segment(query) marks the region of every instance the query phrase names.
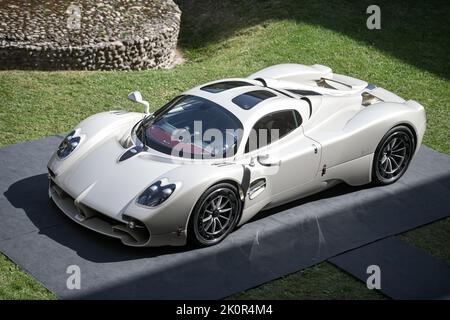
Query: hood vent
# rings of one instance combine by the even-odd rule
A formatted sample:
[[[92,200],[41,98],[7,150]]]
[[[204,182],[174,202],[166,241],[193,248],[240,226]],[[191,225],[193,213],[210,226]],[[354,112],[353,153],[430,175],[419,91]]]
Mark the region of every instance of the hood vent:
[[[131,136],[129,132],[126,132],[124,136],[119,140],[120,145],[125,149],[127,149],[133,146],[133,142],[131,138]]]
[[[114,110],[109,112],[110,114],[119,115],[117,116],[122,115],[130,112],[127,112],[129,111],[124,110]]]
[[[134,146],[122,154],[118,161],[119,162],[125,161],[126,160],[138,154],[144,150],[143,147],[139,146]]]

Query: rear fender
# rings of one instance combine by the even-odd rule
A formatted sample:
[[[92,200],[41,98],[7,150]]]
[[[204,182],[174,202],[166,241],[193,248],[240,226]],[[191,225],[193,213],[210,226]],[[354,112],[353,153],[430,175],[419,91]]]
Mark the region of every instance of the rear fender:
[[[344,128],[344,134],[353,134],[352,142],[357,149],[363,150],[364,146],[369,149],[367,153],[374,153],[377,146],[387,131],[394,127],[402,124],[410,127],[415,135],[416,143],[416,149],[420,146],[424,134],[426,122],[425,110],[423,106],[412,100],[403,103],[389,102],[376,103],[365,108],[349,121]]]
[[[347,122],[341,132],[330,138],[325,141],[320,141],[323,147],[322,164],[329,168],[356,159],[375,153],[376,148],[383,137],[390,129],[401,124],[409,126],[414,132],[416,141],[416,151],[421,143],[425,129],[425,113],[423,107],[417,103],[409,101],[405,103],[379,103],[368,106],[359,112]]]

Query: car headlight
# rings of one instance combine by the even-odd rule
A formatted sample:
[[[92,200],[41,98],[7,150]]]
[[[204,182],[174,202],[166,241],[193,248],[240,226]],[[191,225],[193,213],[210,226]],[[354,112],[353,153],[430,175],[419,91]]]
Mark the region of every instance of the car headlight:
[[[154,207],[162,203],[168,199],[172,194],[176,188],[176,184],[170,184],[162,185],[162,181],[157,181],[151,185],[138,197],[137,202],[142,205],[150,207]]]
[[[60,159],[64,159],[65,158],[75,150],[75,149],[79,144],[81,140],[81,138],[79,135],[79,130],[72,130],[64,139],[60,144],[57,150],[57,154]]]

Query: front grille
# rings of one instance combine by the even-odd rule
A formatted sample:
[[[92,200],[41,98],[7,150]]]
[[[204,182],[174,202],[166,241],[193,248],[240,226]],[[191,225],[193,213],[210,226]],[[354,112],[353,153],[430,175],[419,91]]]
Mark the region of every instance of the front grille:
[[[140,229],[146,228],[144,224],[140,221],[136,219],[125,214],[122,215],[123,220],[124,220],[129,224],[130,222],[134,222],[133,223],[136,228],[142,228]]]
[[[150,240],[150,233],[146,226],[142,222],[127,216],[128,220],[124,222],[110,217],[82,203],[75,203],[75,199],[61,188],[50,178],[50,186],[52,197],[55,202],[62,211],[73,220],[82,225],[90,229],[109,236],[121,239],[124,244],[135,246],[143,246]],[[131,228],[129,223],[132,219],[135,227]]]

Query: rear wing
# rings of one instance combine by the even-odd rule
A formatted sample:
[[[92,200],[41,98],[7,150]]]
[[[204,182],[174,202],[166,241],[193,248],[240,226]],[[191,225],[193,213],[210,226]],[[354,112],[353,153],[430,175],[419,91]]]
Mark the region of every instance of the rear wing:
[[[367,87],[368,83],[364,81],[351,77],[333,73],[331,68],[317,64],[309,66],[298,64],[279,64],[263,69],[249,76],[247,79],[258,80],[266,86],[277,89],[287,89],[311,91],[321,94],[336,96],[355,94],[362,92]]]
[[[266,79],[266,78],[271,79],[292,82],[298,82],[313,81],[318,80],[322,78],[332,78],[333,74],[332,69],[326,66],[321,65],[317,64],[309,66],[300,64],[280,64],[271,66],[261,70],[248,76],[249,79],[259,79],[257,78]]]

